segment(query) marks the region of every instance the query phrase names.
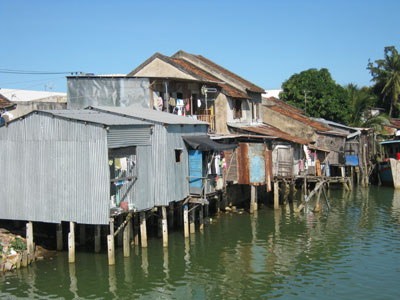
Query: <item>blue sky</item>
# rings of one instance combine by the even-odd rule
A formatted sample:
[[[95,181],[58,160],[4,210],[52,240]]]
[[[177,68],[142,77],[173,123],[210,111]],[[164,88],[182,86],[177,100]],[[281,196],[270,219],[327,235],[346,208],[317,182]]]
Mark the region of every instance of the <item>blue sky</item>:
[[[251,0],[243,1],[174,1],[82,1],[36,1],[0,0],[1,35],[0,58],[0,69],[9,69],[58,72],[63,71],[80,71],[98,74],[128,73],[157,51],[170,56],[180,49],[195,54],[200,54],[260,86],[267,89],[276,89],[293,74],[312,68],[327,68],[336,82],[343,85],[353,82],[359,86],[370,85],[371,76],[366,68],[369,57],[373,60],[382,58],[384,47],[393,45],[400,50],[399,19],[400,1],[354,1],[348,0],[320,1],[255,1]],[[16,75],[0,73],[0,87],[24,89],[66,91],[66,81],[63,75]]]

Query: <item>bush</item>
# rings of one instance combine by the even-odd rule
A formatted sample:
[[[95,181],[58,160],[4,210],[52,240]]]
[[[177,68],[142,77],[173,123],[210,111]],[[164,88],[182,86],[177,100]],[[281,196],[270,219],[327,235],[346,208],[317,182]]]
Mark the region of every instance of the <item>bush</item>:
[[[26,246],[25,242],[21,239],[20,238],[16,238],[15,240],[10,243],[11,247],[16,251],[22,251],[26,250]]]

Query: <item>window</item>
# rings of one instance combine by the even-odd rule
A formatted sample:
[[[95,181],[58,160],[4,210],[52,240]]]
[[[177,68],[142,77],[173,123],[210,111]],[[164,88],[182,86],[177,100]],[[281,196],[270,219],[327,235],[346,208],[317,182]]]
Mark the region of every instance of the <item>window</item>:
[[[242,116],[242,101],[237,99],[233,99],[233,118],[236,119],[240,119]]]
[[[175,161],[177,162],[181,162],[182,160],[182,152],[184,152],[180,149],[175,149]]]

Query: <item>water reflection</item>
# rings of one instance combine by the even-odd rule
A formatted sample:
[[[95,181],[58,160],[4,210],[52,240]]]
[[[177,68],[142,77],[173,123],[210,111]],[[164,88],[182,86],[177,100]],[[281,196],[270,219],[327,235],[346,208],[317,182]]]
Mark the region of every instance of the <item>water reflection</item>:
[[[107,266],[107,254],[77,253],[77,264],[68,264],[66,252],[53,261],[38,262],[30,267],[0,277],[0,298],[22,298],[99,299],[122,298],[167,299],[171,298],[188,299],[250,299],[267,298],[296,299],[316,299],[323,295],[324,299],[346,299],[357,292],[366,299],[372,299],[376,294],[388,299],[395,299],[399,267],[392,262],[400,260],[400,238],[397,231],[400,220],[400,191],[384,188],[356,189],[350,193],[332,189],[330,193],[331,211],[315,214],[309,210],[302,214],[294,213],[291,206],[286,206],[279,210],[262,209],[253,214],[224,215],[204,228],[204,235],[196,234],[185,240],[181,231],[170,231],[169,248],[163,248],[161,239],[149,239],[148,249],[136,247],[130,258],[123,258],[121,249],[117,248],[116,266]],[[360,292],[360,281],[367,287]]]

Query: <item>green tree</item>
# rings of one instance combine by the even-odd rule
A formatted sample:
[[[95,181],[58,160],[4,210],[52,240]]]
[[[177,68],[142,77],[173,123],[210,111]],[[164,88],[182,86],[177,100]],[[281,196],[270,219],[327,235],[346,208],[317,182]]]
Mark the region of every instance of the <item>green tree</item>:
[[[394,46],[384,47],[384,59],[375,60],[375,64],[369,60],[367,68],[370,72],[372,76],[372,80],[376,83],[375,86],[380,92],[382,96],[381,101],[382,106],[386,106],[384,102],[389,102],[389,116],[392,117],[395,108],[397,108],[397,104],[400,94],[400,58],[398,52]]]
[[[293,75],[281,85],[283,90],[280,95],[281,99],[305,111],[306,116],[319,117],[338,122],[347,123],[349,115],[350,107],[346,90],[332,79],[331,75],[327,69],[323,68],[319,70],[315,69],[310,69]]]

